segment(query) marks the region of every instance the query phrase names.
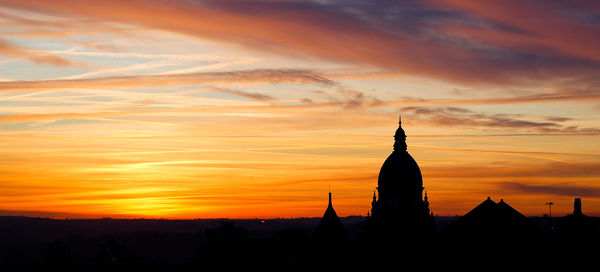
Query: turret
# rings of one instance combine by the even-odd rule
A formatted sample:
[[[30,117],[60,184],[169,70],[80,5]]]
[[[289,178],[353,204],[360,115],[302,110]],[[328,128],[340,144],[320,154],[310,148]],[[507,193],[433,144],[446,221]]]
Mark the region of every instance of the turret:
[[[373,199],[371,204],[372,204],[371,213],[372,215],[375,210],[375,208],[377,201],[376,191],[374,189],[373,195]]]
[[[376,191],[374,191],[373,194],[372,206],[375,206],[376,202],[377,202]]]
[[[406,137],[405,131],[403,130],[402,126],[401,115],[399,115],[399,126],[395,133],[394,137],[395,141],[394,146],[394,151],[398,151],[398,152],[407,150]]]

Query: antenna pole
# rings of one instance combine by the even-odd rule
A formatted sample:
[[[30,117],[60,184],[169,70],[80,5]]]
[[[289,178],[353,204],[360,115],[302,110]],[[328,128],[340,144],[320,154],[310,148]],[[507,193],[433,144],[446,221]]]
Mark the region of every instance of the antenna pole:
[[[553,217],[551,215],[551,208],[554,203],[552,202],[548,202],[544,204],[547,205],[548,205],[549,209],[549,217]]]

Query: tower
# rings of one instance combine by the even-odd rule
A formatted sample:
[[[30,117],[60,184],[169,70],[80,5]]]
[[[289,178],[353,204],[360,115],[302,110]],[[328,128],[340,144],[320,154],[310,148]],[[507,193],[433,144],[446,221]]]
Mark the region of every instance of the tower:
[[[406,135],[400,118],[399,126],[394,135],[393,151],[384,162],[379,173],[377,190],[378,198],[373,197],[371,216],[367,222],[368,230],[376,236],[383,236],[381,240],[387,240],[395,238],[404,240],[409,239],[417,240],[433,232],[434,228],[433,218],[429,209],[429,201],[427,195],[423,196],[423,183],[420,168],[411,155],[407,152]]]
[[[583,215],[582,211],[581,198],[575,198],[574,201],[574,208],[573,215],[577,216],[581,216]]]

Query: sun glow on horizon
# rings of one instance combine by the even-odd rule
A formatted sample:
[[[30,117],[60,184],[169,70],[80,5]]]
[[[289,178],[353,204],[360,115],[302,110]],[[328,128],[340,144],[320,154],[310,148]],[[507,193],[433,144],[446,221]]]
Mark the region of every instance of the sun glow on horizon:
[[[381,164],[391,152],[399,112],[408,137],[408,150],[421,168],[432,211],[437,215],[462,215],[489,196],[504,200],[525,215],[541,215],[546,212],[545,202],[554,201],[553,216],[571,213],[573,197],[582,197],[584,214],[600,216],[600,111],[598,107],[599,25],[574,15],[579,7],[552,8],[533,0],[537,16],[561,16],[564,26],[549,21],[547,25],[510,15],[525,11],[515,2],[493,12],[494,0],[487,4],[439,1],[389,7],[389,16],[380,16],[370,3],[348,7],[336,1],[261,2],[261,8],[245,2],[135,1],[26,1],[0,0],[0,75],[0,215],[28,215],[67,218],[98,217],[129,218],[277,218],[321,216],[326,207],[328,186],[332,187],[336,211],[342,216],[367,214]]]

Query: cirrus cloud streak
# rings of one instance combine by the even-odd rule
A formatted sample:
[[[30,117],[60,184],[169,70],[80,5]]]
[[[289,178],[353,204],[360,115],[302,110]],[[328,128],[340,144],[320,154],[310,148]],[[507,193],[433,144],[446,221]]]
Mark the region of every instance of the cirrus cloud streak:
[[[88,1],[84,2],[56,1],[30,2],[3,0],[6,5],[41,12],[79,17],[87,17],[153,28],[245,46],[253,49],[293,56],[310,56],[343,62],[366,63],[406,74],[464,83],[507,84],[538,84],[544,80],[574,77],[585,77],[600,72],[600,66],[594,48],[598,48],[598,41],[588,37],[600,37],[600,28],[597,22],[576,15],[585,11],[597,17],[597,9],[585,10],[576,4],[543,4],[547,1],[532,1],[525,10],[519,2],[488,1],[478,4],[466,4],[450,1],[412,1],[408,2],[386,1],[334,1],[326,3],[307,1],[272,1],[253,3],[245,1],[115,1]],[[506,35],[522,42],[515,45],[465,31],[474,29],[492,35]],[[535,11],[535,16],[521,16],[524,11]],[[545,18],[560,18],[559,23],[554,20],[541,20]],[[523,19],[534,17],[537,21]]]

